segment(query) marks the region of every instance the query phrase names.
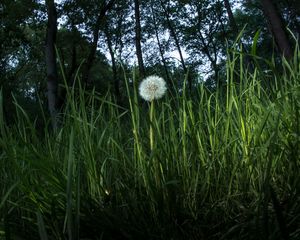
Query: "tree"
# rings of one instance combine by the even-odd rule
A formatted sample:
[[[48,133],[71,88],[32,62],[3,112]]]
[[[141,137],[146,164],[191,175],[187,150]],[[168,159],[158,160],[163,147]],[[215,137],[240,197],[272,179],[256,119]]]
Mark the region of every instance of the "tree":
[[[300,2],[297,0],[286,0],[286,5],[287,3],[288,9],[289,11],[288,16],[290,16],[292,24],[294,25],[297,33],[296,35],[298,36],[298,41],[300,41],[299,37],[300,35],[300,22],[299,18],[300,14]]]
[[[122,55],[124,43],[128,41],[122,39],[126,37],[128,38],[127,34],[130,26],[131,26],[126,19],[129,15],[129,10],[127,1],[117,1],[114,8],[109,11],[105,20],[105,24],[103,34],[104,40],[108,48],[108,51],[110,55],[111,61],[112,77],[112,81],[110,84],[113,91],[119,103],[121,100],[121,76],[124,74],[119,72],[122,71],[118,62],[122,60]]]
[[[293,53],[291,45],[290,45],[288,37],[285,31],[283,21],[275,5],[272,1],[273,0],[261,0],[263,10],[265,15],[268,20],[272,34],[274,37],[276,43],[282,55],[288,59],[290,59],[293,55]]]
[[[168,69],[167,62],[164,56],[164,50],[162,45],[161,42],[159,35],[159,27],[157,23],[156,15],[155,11],[153,7],[153,4],[151,4],[151,11],[153,24],[153,28],[155,33],[156,40],[158,45],[159,51],[163,65],[167,81],[169,84],[170,86],[171,84],[171,80],[170,78]]]
[[[20,81],[24,69],[28,70],[28,66],[33,65],[26,59],[28,54],[33,47],[29,47],[31,43],[27,36],[28,27],[27,23],[32,18],[36,17],[34,9],[37,9],[37,3],[33,0],[16,1],[4,0],[0,2],[0,19],[1,17],[0,26],[0,87],[3,93],[4,104],[3,108],[5,117],[9,123],[13,118],[14,107],[12,95],[22,95],[23,93],[24,81]]]
[[[163,10],[163,13],[166,19],[166,23],[172,37],[173,37],[175,45],[177,49],[180,59],[181,64],[185,74],[186,72],[187,74],[187,68],[184,60],[180,43],[177,32],[176,31],[171,20],[170,13],[171,11],[168,6],[167,3],[162,0],[160,0],[160,4]],[[189,82],[189,86],[191,89],[191,82]]]
[[[224,24],[225,25],[227,21],[221,4],[218,1],[213,3],[210,1],[191,1],[187,3],[183,1],[182,19],[182,23],[184,32],[184,39],[186,47],[191,56],[192,62],[206,72],[207,75],[213,75],[215,85],[220,79],[219,73],[220,69],[219,63],[223,55],[222,50],[226,48],[225,37],[226,37]],[[210,65],[209,69],[203,69],[208,62]]]
[[[135,20],[135,38],[136,54],[137,56],[139,69],[140,75],[142,78],[145,77],[145,69],[143,61],[142,51],[141,44],[141,32],[140,13],[140,0],[134,0],[134,4]]]
[[[113,48],[113,45],[110,33],[109,32],[107,25],[105,29],[105,34],[107,42],[108,50],[109,48],[109,53],[111,57],[112,66],[113,76],[113,84],[115,96],[116,96],[118,100],[120,97],[120,87],[119,80],[117,74],[117,67],[115,55]]]
[[[47,27],[46,37],[45,54],[46,61],[47,77],[47,90],[48,108],[50,113],[52,126],[55,131],[58,127],[57,114],[58,112],[57,107],[57,98],[58,82],[58,78],[56,62],[56,53],[55,46],[56,42],[57,26],[57,14],[55,5],[54,0],[46,0],[47,14],[48,18]]]
[[[268,26],[274,36],[279,51],[287,57],[291,55],[291,46],[285,30],[285,23],[293,33],[299,33],[299,17],[300,8],[297,0],[242,0],[242,8],[233,8],[231,0],[175,0],[153,0],[149,1],[137,0],[82,0],[78,1],[66,0],[56,4],[54,0],[47,0],[45,4],[38,0],[26,0],[18,1],[2,0],[0,7],[0,34],[0,82],[5,98],[11,104],[5,104],[5,113],[14,108],[10,92],[18,93],[18,97],[31,97],[33,102],[39,99],[46,103],[44,93],[47,88],[48,107],[54,129],[56,116],[65,101],[64,87],[60,87],[63,79],[62,72],[56,65],[55,46],[57,48],[62,69],[68,85],[72,85],[79,66],[82,79],[86,84],[104,92],[111,88],[117,97],[122,95],[122,72],[119,61],[121,61],[126,73],[132,71],[134,59],[138,59],[140,77],[144,76],[146,72],[161,75],[167,80],[170,86],[176,85],[180,88],[184,78],[182,74],[191,73],[195,68],[203,76],[215,83],[223,80],[227,46],[232,46],[240,30],[245,29],[240,42],[244,52],[250,49],[255,33],[260,29],[260,36],[256,43],[257,52],[263,58],[270,58],[273,53],[272,36],[268,30]],[[188,87],[190,91],[202,78],[195,75],[199,81],[193,81],[189,74]],[[47,38],[44,46],[45,29],[47,23]],[[61,20],[58,28],[57,18]],[[247,55],[242,64],[246,64]],[[46,51],[40,51],[44,47]]]
[[[233,32],[237,35],[239,32],[239,30],[234,17],[229,0],[224,0],[224,5],[226,9],[228,15],[229,21],[231,27]]]
[[[97,11],[98,13],[96,17],[96,21],[92,23],[92,36],[93,36],[91,45],[90,50],[88,55],[83,73],[83,78],[84,82],[88,85],[91,85],[91,81],[92,81],[89,75],[94,61],[98,43],[99,37],[99,33],[101,25],[105,17],[107,11],[111,9],[113,6],[115,2],[115,0],[110,0],[110,1],[106,3],[106,1],[101,1],[101,3],[97,2],[101,7]],[[94,8],[94,6],[92,3],[91,7]]]

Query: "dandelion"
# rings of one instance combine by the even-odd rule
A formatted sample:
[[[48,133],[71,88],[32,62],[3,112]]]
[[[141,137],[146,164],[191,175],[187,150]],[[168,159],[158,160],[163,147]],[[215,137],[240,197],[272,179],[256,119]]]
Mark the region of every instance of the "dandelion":
[[[153,150],[154,146],[153,124],[155,120],[154,103],[153,99],[160,99],[165,93],[167,89],[165,80],[163,78],[153,75],[155,76],[150,76],[144,79],[141,83],[139,87],[139,93],[142,98],[147,101],[151,102],[149,115],[150,113],[150,127],[149,131],[150,149]]]
[[[160,99],[165,93],[167,89],[165,80],[162,78],[154,75],[146,78],[142,81],[139,87],[139,91],[140,95],[144,100],[152,102],[155,99]]]

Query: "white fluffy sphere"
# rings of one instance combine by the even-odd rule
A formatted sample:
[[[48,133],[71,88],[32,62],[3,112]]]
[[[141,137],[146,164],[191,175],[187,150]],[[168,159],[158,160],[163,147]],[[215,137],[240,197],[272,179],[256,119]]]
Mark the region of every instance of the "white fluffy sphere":
[[[146,78],[140,83],[139,89],[139,93],[142,98],[147,101],[152,101],[152,100],[161,98],[165,93],[167,89],[165,80],[163,78],[156,76],[150,76]]]

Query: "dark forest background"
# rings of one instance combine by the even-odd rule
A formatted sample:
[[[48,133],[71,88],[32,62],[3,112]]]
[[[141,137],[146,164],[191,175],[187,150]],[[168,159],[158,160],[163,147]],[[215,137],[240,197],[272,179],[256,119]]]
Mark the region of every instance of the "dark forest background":
[[[5,116],[9,123],[13,121],[14,111],[13,98],[16,98],[21,105],[35,116],[40,104],[53,115],[60,111],[65,101],[65,85],[73,86],[75,76],[79,78],[85,89],[94,89],[103,94],[108,91],[112,92],[120,105],[122,98],[124,91],[124,74],[132,75],[133,69],[137,69],[138,79],[153,74],[166,78],[169,88],[180,89],[185,75],[189,71],[188,86],[191,91],[202,82],[212,89],[226,81],[226,60],[229,49],[236,46],[246,57],[245,63],[249,69],[254,68],[253,56],[259,53],[260,58],[279,60],[282,55],[288,59],[292,57],[295,40],[300,32],[300,3],[296,0],[242,0],[238,1],[218,0],[187,1],[183,0],[109,0],[74,1],[68,0],[57,1],[51,0],[42,1],[36,0],[2,0],[0,6],[1,21],[0,50],[0,83],[3,95]],[[256,39],[255,53],[251,49],[253,39]],[[260,67],[264,68],[263,64],[259,63]]]

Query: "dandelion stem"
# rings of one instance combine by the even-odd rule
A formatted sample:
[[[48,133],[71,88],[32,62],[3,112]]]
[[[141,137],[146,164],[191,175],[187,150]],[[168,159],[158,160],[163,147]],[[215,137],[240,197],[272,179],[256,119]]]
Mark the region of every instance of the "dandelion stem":
[[[154,110],[154,101],[151,101],[150,108],[150,128],[149,133],[150,143],[150,147],[151,151],[153,150],[154,140],[153,130],[153,126]]]

